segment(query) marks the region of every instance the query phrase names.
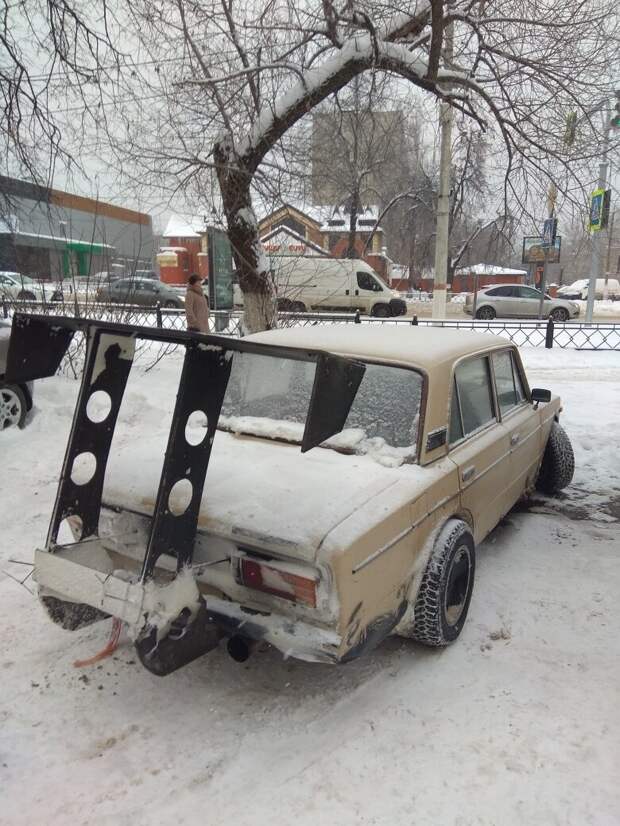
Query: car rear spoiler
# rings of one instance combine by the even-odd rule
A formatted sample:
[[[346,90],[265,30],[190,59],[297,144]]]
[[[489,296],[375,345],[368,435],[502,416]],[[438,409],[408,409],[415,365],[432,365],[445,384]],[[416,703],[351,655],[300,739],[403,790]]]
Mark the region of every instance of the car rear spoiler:
[[[316,363],[316,371],[300,451],[305,452],[342,430],[365,371],[364,363],[322,351],[258,343],[250,340],[74,318],[16,313],[13,319],[6,374],[9,381],[29,381],[55,375],[75,333],[83,333],[86,339],[86,355],[80,388],[45,549],[52,552],[59,547],[57,540],[60,525],[67,517],[78,516],[82,524],[82,540],[97,537],[105,472],[119,410],[134,357],[136,340],[143,340],[184,346],[186,351],[141,575],[142,583],[151,576],[160,554],[176,556],[177,572],[191,563],[199,513],[212,445],[235,353],[247,353]],[[171,514],[168,504],[171,488],[181,479],[188,479],[192,486],[191,502],[182,515]],[[187,419],[195,411],[201,411],[208,419],[206,438],[198,445],[190,445],[184,436]],[[86,484],[76,484],[71,477],[74,460],[83,453],[92,453],[96,461],[95,473]],[[97,391],[107,392],[112,404],[104,421],[94,422],[87,414],[89,398]]]

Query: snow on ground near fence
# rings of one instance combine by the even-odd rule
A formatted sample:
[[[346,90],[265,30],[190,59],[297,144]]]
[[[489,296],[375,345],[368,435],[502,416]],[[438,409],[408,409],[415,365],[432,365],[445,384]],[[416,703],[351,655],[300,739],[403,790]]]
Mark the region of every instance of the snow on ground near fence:
[[[10,577],[25,578],[31,560],[33,548],[44,542],[78,383],[60,376],[36,383],[36,412],[26,430],[1,433],[0,556],[0,756],[1,822],[11,826],[96,824],[100,826],[203,824],[332,826],[438,824],[523,826],[617,824],[620,805],[617,771],[620,760],[620,663],[617,634],[618,591],[620,586],[620,463],[619,459],[620,355],[613,353],[531,349],[522,350],[532,385],[560,391],[564,402],[563,422],[575,445],[577,468],[574,483],[560,500],[537,498],[530,509],[516,509],[479,548],[476,584],[468,620],[458,643],[443,651],[430,651],[405,640],[391,639],[366,658],[339,668],[284,660],[274,651],[257,654],[242,666],[219,650],[163,680],[144,671],[126,640],[114,657],[87,669],[75,670],[73,661],[99,651],[108,636],[109,622],[69,634],[50,623],[34,598]],[[174,401],[179,354],[172,354],[146,374],[141,367],[132,375],[115,449],[130,452],[149,429],[163,428]]]

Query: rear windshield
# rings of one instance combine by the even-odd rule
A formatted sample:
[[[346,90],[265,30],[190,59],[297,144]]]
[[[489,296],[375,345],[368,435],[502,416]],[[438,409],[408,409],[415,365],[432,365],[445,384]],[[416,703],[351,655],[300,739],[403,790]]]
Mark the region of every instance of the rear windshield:
[[[236,353],[219,423],[221,429],[273,439],[301,443],[315,375],[315,363],[244,353]],[[422,376],[415,371],[397,367],[367,363],[365,374],[342,432],[324,442],[323,446],[351,453],[375,455],[383,459],[382,464],[397,464],[415,459],[422,385]]]

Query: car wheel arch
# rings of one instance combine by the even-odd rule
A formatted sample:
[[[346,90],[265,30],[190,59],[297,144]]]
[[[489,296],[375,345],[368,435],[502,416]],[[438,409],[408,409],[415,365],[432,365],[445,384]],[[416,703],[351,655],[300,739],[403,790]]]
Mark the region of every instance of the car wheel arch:
[[[461,520],[466,523],[470,530],[473,537],[474,533],[475,524],[474,520],[473,515],[468,509],[461,509],[453,514],[447,519],[445,520],[444,525],[451,519]]]
[[[407,638],[411,638],[414,619],[414,612],[417,598],[426,566],[440,535],[451,521],[459,520],[465,523],[474,538],[474,523],[473,516],[468,509],[460,509],[451,513],[444,512],[441,519],[436,522],[426,535],[423,542],[422,548],[416,558],[414,567],[410,578],[403,585],[407,606],[402,617],[393,632],[398,635]]]

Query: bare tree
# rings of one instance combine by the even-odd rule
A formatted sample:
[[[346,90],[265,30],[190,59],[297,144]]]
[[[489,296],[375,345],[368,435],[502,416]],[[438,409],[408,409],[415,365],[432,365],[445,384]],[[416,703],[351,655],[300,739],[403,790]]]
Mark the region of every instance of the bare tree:
[[[122,66],[127,64],[117,44],[118,27],[106,0],[97,4],[96,12],[72,0],[2,0],[0,15],[0,99],[2,107],[0,122],[0,142],[4,172],[23,175],[42,183],[49,183],[53,178],[55,165],[59,159],[70,167],[77,159],[63,139],[61,123],[68,110],[75,106],[72,119],[74,123],[91,115],[101,118],[101,113],[90,108],[111,91],[115,75]]]
[[[277,165],[282,139],[293,126],[322,101],[344,88],[352,79],[369,70],[394,74],[437,98],[444,99],[482,129],[494,129],[502,137],[506,158],[504,189],[507,199],[517,196],[516,182],[526,174],[549,180],[560,169],[566,177],[558,183],[567,193],[574,184],[574,163],[592,153],[589,113],[594,100],[609,91],[603,68],[618,25],[603,2],[566,3],[552,0],[536,6],[505,0],[493,4],[420,2],[413,11],[409,6],[351,4],[341,8],[326,0],[320,12],[290,2],[284,6],[222,3],[219,7],[181,0],[160,0],[154,13],[151,2],[145,9],[158,30],[182,42],[188,59],[174,81],[177,97],[197,111],[201,101],[208,113],[205,124],[214,138],[206,154],[179,150],[178,157],[185,170],[213,168],[217,177],[223,210],[245,298],[247,328],[256,330],[273,324],[273,292],[267,261],[261,250],[252,198],[253,183],[269,164]],[[568,155],[560,137],[568,110],[583,114],[583,133]],[[452,65],[443,65],[441,47],[447,22],[455,22],[455,56]]]
[[[60,66],[82,89],[92,83],[92,95],[84,96],[90,111],[99,105],[99,123],[122,156],[173,180],[171,192],[190,187],[210,198],[227,227],[245,299],[247,329],[257,330],[274,324],[273,286],[260,242],[254,205],[258,190],[289,171],[290,156],[287,138],[309,112],[367,71],[394,75],[424,95],[447,102],[479,129],[498,135],[504,151],[504,200],[521,199],[533,181],[556,181],[559,191],[574,199],[585,183],[579,173],[596,151],[596,128],[591,116],[598,102],[612,91],[607,68],[617,48],[618,20],[612,0],[549,0],[536,4],[515,0],[482,3],[475,0],[419,0],[415,3],[351,0],[341,5],[328,0],[312,7],[294,0],[255,2],[244,0],[138,0],[125,7],[134,25],[125,27],[136,55],[130,69],[121,71],[111,87],[101,82],[102,48],[109,41],[105,14],[96,30],[78,16],[68,0],[50,0],[44,8],[55,10],[41,31],[50,32],[41,45],[60,60],[49,64],[43,74]],[[54,127],[46,126],[50,108],[42,107],[42,122],[37,107],[45,97],[21,83],[20,67],[23,63],[5,23],[4,42],[16,71],[9,79],[12,131],[22,128],[23,118],[14,102],[20,99],[43,134],[60,146]],[[569,148],[562,142],[567,113],[575,111],[580,133]],[[447,24],[454,23],[454,58],[446,65],[441,49]],[[75,26],[76,36],[57,39],[58,23]],[[106,118],[107,105],[113,105],[113,123]],[[38,31],[34,15],[29,29]],[[219,192],[217,201],[212,195],[216,184]],[[37,10],[37,0],[25,0]],[[137,182],[144,173],[134,171]]]

